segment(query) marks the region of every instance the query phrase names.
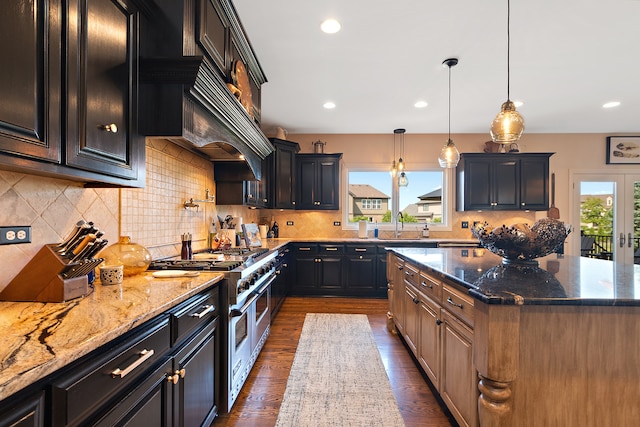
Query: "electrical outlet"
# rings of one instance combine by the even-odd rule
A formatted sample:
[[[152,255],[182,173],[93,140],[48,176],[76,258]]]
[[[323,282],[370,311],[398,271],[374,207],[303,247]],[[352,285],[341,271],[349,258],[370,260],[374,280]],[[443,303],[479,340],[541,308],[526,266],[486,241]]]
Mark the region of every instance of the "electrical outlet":
[[[333,224],[335,226],[341,226],[341,222],[339,221],[334,221]]]
[[[288,226],[292,226],[294,225],[294,221],[287,221],[286,224]]]
[[[27,243],[31,243],[31,226],[2,226],[0,229],[0,245]]]
[[[469,222],[467,221],[462,221],[461,226],[461,228],[465,229],[469,228]]]

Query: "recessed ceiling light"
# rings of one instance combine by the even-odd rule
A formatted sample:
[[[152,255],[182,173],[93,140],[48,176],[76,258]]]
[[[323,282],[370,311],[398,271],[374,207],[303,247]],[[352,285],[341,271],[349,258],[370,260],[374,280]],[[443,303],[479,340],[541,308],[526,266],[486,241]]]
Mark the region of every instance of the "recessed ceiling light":
[[[514,102],[514,106],[517,108],[521,107],[524,103],[521,101],[512,101]]]
[[[602,107],[605,108],[611,108],[619,106],[621,103],[618,101],[614,101],[610,102],[604,103]]]
[[[417,101],[414,105],[415,108],[424,108],[428,106],[428,103],[425,101]]]
[[[332,109],[336,107],[336,104],[332,102],[329,101],[324,103],[323,106],[326,109]]]
[[[322,31],[328,34],[332,34],[336,33],[341,30],[341,26],[340,24],[337,20],[333,19],[326,19],[326,20],[322,22],[321,27]]]

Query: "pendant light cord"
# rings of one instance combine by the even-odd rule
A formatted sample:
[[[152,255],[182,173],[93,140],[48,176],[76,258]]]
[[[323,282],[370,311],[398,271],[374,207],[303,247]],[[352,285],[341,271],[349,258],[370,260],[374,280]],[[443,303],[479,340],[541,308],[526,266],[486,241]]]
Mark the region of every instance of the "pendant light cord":
[[[507,100],[510,100],[510,0],[507,0],[508,5],[507,28]]]
[[[449,63],[448,68],[449,74],[448,95],[448,141],[452,140],[451,139],[451,130],[450,132],[451,126],[451,66]]]

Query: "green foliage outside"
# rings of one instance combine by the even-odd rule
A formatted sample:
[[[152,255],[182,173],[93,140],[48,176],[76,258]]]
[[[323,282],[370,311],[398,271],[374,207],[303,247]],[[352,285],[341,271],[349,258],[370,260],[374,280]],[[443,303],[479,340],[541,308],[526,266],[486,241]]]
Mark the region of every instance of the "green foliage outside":
[[[407,214],[403,212],[402,214],[403,216],[402,218],[398,218],[399,222],[404,223],[417,223],[418,221],[416,217]],[[392,215],[390,210],[388,210],[384,215],[382,219],[382,222],[392,222],[392,218],[391,217]]]
[[[607,208],[602,199],[594,197],[588,197],[581,206],[581,230],[584,234],[595,235],[612,235],[613,217],[613,208]]]

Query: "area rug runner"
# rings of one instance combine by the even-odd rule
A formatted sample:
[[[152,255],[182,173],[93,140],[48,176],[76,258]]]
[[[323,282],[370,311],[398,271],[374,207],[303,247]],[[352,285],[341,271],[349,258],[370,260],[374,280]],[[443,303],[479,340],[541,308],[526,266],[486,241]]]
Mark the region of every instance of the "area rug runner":
[[[366,315],[358,314],[328,314],[308,313],[305,320],[276,424],[277,427],[343,427],[360,426],[401,427],[405,425],[400,413]]]

